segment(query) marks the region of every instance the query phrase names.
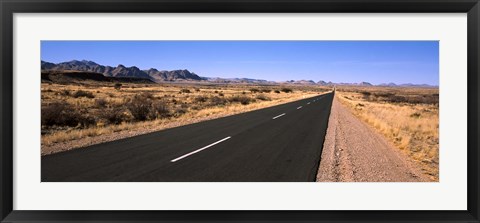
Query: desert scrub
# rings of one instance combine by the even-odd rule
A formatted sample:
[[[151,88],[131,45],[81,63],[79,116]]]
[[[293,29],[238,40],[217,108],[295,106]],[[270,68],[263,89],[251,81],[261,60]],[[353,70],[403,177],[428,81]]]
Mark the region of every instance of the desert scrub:
[[[67,103],[56,102],[41,108],[41,120],[42,126],[48,127],[57,126],[80,127],[87,127],[95,124],[95,118],[73,106]]]
[[[271,99],[264,94],[260,94],[256,96],[256,99],[264,101],[267,101]]]
[[[268,89],[263,86],[256,87],[248,86],[218,86],[154,84],[150,85],[140,84],[122,84],[121,89],[114,89],[114,83],[102,84],[91,83],[82,85],[75,84],[65,85],[42,83],[42,152],[56,150],[55,148],[65,146],[78,146],[80,141],[90,142],[91,138],[86,137],[113,138],[118,139],[117,134],[129,135],[140,132],[149,132],[226,116],[276,105],[312,96],[317,95],[315,87],[306,92],[299,91],[289,94],[277,94],[272,91],[267,93]],[[271,100],[265,101],[255,98],[261,93]],[[256,94],[250,94],[249,88],[260,89]],[[190,93],[178,93],[183,89],[189,89]],[[66,114],[60,119],[56,120],[61,114]],[[80,91],[78,97],[72,96]],[[60,105],[49,106],[58,102]],[[245,90],[249,94],[242,94]],[[90,94],[95,97],[86,96]],[[135,113],[136,117],[131,113]]]
[[[229,99],[230,102],[239,103],[243,105],[247,105],[254,101],[252,98],[245,96],[234,96]]]
[[[403,151],[414,160],[418,162],[422,169],[426,174],[430,175],[432,179],[438,180],[439,174],[439,128],[438,103],[430,100],[419,101],[412,99],[408,96],[403,96],[404,100],[399,101],[390,99],[396,94],[385,92],[378,92],[372,90],[367,94],[358,91],[342,92],[338,92],[338,97],[343,104],[350,108],[353,113],[382,134],[397,148]],[[422,92],[427,90],[419,89],[415,98],[420,95],[423,99]],[[413,92],[401,92],[397,94],[409,95]],[[400,91],[396,88],[395,91]]]
[[[75,92],[72,96],[75,98],[83,97],[90,98],[94,98],[95,96],[94,97],[93,93],[87,91],[79,90]]]

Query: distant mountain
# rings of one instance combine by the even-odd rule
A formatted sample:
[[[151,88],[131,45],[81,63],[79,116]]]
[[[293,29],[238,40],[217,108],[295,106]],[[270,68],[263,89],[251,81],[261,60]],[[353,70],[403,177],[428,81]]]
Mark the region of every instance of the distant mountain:
[[[41,70],[61,71],[70,70],[91,72],[100,73],[108,77],[125,77],[138,78],[149,79],[158,82],[168,81],[189,80],[193,80],[198,81],[204,79],[193,73],[192,73],[187,70],[159,71],[156,69],[152,68],[148,70],[141,70],[137,67],[134,66],[130,67],[126,67],[121,64],[116,67],[106,66],[100,65],[92,61],[82,60],[83,61],[73,60],[72,61],[59,63],[57,64],[41,61]]]
[[[318,84],[312,80],[290,80],[285,82],[287,84],[303,85],[313,85]]]
[[[394,83],[387,83],[389,84],[385,83],[380,84],[377,86],[381,86],[394,87],[399,86]]]
[[[317,85],[326,86],[327,84],[328,83],[322,80],[321,80],[317,82]]]
[[[185,69],[183,70],[163,71],[159,71],[156,69],[152,68],[148,70],[147,69],[146,73],[155,80],[158,81],[174,81],[179,79],[186,80],[196,80],[198,81],[206,79],[204,78],[203,78],[194,73],[189,71]]]
[[[361,82],[357,85],[362,86],[373,86],[371,83],[367,82]]]
[[[259,79],[247,78],[229,78],[211,77],[205,77],[204,80],[205,80],[212,83],[234,83],[253,84],[276,84],[276,82]]]
[[[409,83],[405,84],[397,84],[393,83],[374,85],[368,82],[352,83],[332,83],[331,81],[327,82],[322,80],[315,82],[312,80],[290,80],[282,82],[278,82],[259,79],[247,78],[230,78],[208,77],[201,77],[198,75],[185,69],[168,71],[166,70],[159,70],[155,68],[151,68],[147,70],[142,70],[135,66],[129,67],[120,64],[116,67],[100,65],[92,61],[82,60],[71,60],[73,61],[64,62],[56,64],[44,61],[41,61],[41,71],[77,71],[99,73],[107,77],[148,79],[157,82],[169,82],[192,81],[203,81],[213,83],[231,83],[254,84],[276,84],[299,85],[308,85],[331,86],[337,85],[340,86],[376,86],[399,87],[439,87],[423,84],[413,84]]]

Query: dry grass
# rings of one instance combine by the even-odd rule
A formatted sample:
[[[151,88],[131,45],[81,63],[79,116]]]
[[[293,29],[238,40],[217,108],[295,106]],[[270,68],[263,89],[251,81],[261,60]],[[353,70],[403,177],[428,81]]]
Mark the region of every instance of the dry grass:
[[[118,89],[114,85],[96,84],[70,85],[50,84],[42,83],[42,155],[58,152],[58,144],[62,144],[61,150],[66,150],[86,145],[74,141],[97,138],[107,136],[108,140],[115,140],[120,138],[203,121],[272,106],[316,95],[327,90],[319,87],[301,88],[292,88],[293,92],[285,93],[275,93],[275,90],[282,90],[283,86],[254,86],[258,91],[249,91],[253,86],[192,85],[134,84],[124,84]],[[57,121],[53,122],[43,119],[53,115],[71,117],[67,125]],[[78,125],[71,125],[77,120]],[[57,106],[60,102],[63,106]],[[77,112],[72,115],[72,111]]]
[[[337,94],[340,102],[350,108],[356,116],[360,118],[380,132],[398,148],[419,163],[423,171],[436,181],[439,179],[439,118],[438,95],[438,89],[406,88],[384,88],[376,87],[374,88],[349,88],[337,89]],[[389,100],[396,97],[402,100]]]

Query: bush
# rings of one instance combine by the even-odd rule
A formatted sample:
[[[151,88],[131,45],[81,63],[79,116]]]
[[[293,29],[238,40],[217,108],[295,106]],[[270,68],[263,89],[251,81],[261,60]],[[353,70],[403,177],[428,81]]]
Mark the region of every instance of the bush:
[[[393,93],[384,92],[381,92],[373,94],[378,97],[390,97],[394,95]],[[363,93],[368,93],[368,97],[370,94],[369,92],[363,92],[362,94],[366,95]]]
[[[106,120],[111,124],[119,124],[128,119],[125,113],[124,109],[120,108],[116,107],[118,108],[113,108],[105,110],[101,113],[101,117]]]
[[[282,88],[281,91],[286,93],[290,93],[294,91],[290,88]]]
[[[198,102],[202,103],[207,101],[209,99],[205,96],[198,96],[196,97],[195,97],[194,101],[197,102]]]
[[[119,90],[121,89],[122,85],[121,83],[115,83],[114,88],[114,89]]]
[[[41,112],[41,124],[47,126],[51,126],[56,125],[58,121],[58,117],[62,116],[62,114],[67,108],[67,104],[63,103],[60,103],[56,102],[58,103],[53,103],[44,107],[42,107]]]
[[[279,93],[281,92],[278,90],[273,91],[278,94]]]
[[[269,89],[261,89],[260,92],[263,93],[269,93],[273,90]]]
[[[252,88],[249,90],[253,93],[258,93],[260,90],[256,88]]]
[[[242,96],[235,96],[229,99],[231,100],[229,101],[234,102],[238,102],[242,104],[242,105],[246,105],[252,102],[253,101],[250,97]]]
[[[175,117],[178,117],[186,113],[188,111],[184,108],[179,107],[181,108],[176,108],[174,114]]]
[[[42,125],[47,126],[63,126],[76,127],[80,125],[84,127],[89,126],[95,124],[95,119],[92,117],[85,114],[87,112],[82,112],[75,108],[71,105],[65,102],[61,103],[57,102],[46,106],[41,109],[41,121]]]
[[[70,91],[65,89],[66,90],[64,90],[60,93],[65,96],[70,96],[71,91],[70,93]]]
[[[366,91],[363,91],[359,93],[363,94],[362,95],[367,97],[371,95],[371,93]]]
[[[95,96],[94,97],[93,93],[87,91],[79,90],[77,91],[73,94],[74,99],[75,98],[83,97],[90,98],[94,98]]]
[[[415,118],[420,118],[421,114],[417,112],[416,112],[412,114],[411,113],[410,117]]]
[[[226,99],[215,96],[211,98],[210,99],[210,105],[215,106],[221,105],[225,105],[227,102],[227,100]]]
[[[224,94],[223,93],[219,93],[219,96],[224,96]]]
[[[147,98],[140,95],[136,95],[127,105],[127,107],[130,112],[135,120],[140,121],[144,121],[148,119],[150,114],[150,112],[152,105],[152,101]]]
[[[183,93],[190,93],[192,92],[188,89],[181,89],[180,92]]]
[[[157,101],[152,104],[152,117],[158,118],[162,118],[169,117],[170,115],[170,111],[165,103],[161,101]]]
[[[107,107],[105,106],[109,103],[104,99],[103,98],[99,99],[96,99],[95,101],[95,105],[100,108],[102,108]]]
[[[260,95],[257,95],[256,99],[262,100],[263,101],[267,101],[271,99],[266,96],[267,95],[262,94],[258,94]]]
[[[154,95],[150,92],[142,92],[141,95],[141,97],[144,97],[150,99],[154,99]]]

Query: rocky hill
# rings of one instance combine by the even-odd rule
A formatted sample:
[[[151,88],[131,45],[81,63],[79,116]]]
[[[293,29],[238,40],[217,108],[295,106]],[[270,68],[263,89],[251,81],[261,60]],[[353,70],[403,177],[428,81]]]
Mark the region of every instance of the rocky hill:
[[[72,60],[72,61],[55,64],[49,62],[41,61],[41,70],[44,71],[80,71],[89,72],[100,73],[107,77],[123,77],[136,78],[149,79],[158,82],[170,81],[187,80],[192,80],[196,81],[203,80],[201,77],[187,70],[159,71],[156,69],[152,68],[148,70],[142,70],[135,66],[127,67],[121,64],[116,67],[106,66],[98,64],[92,61],[82,60],[83,61],[76,60]]]

